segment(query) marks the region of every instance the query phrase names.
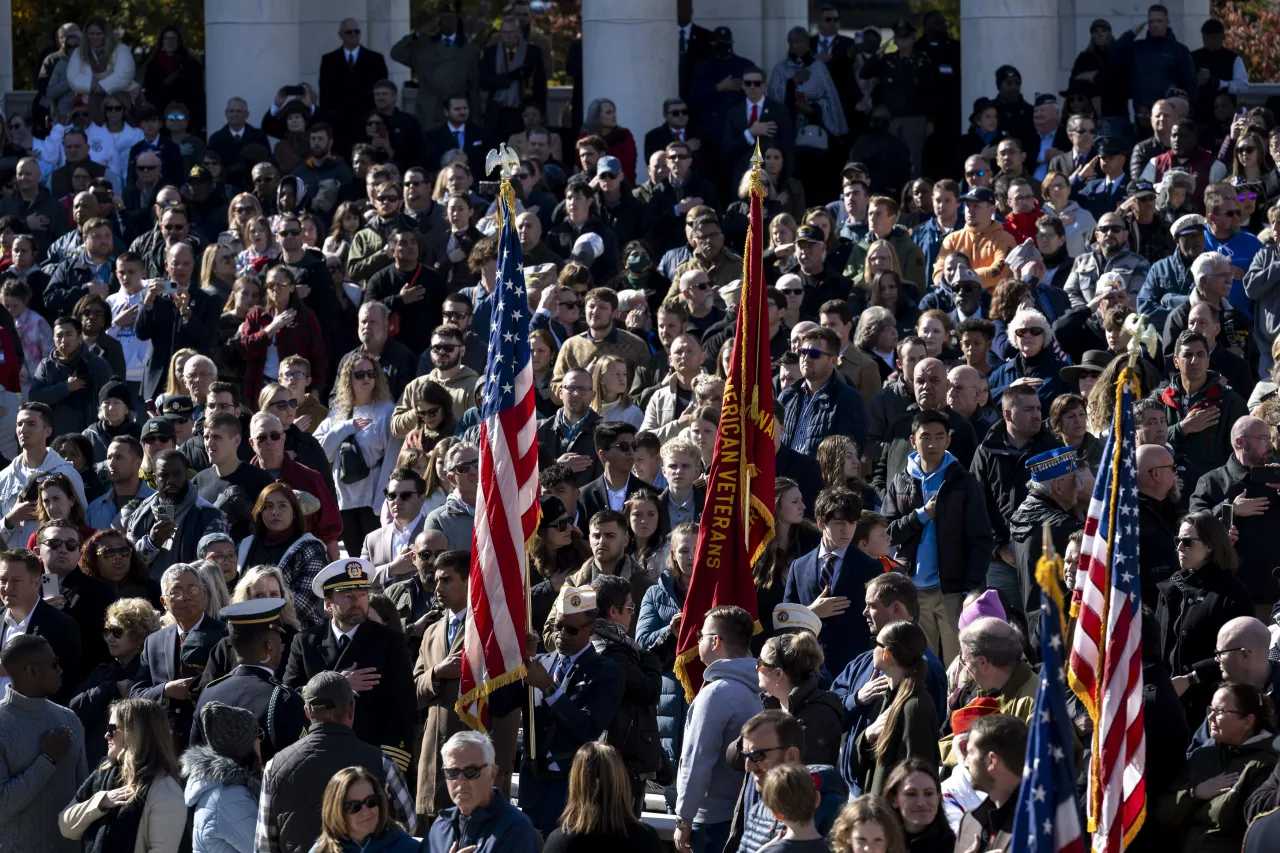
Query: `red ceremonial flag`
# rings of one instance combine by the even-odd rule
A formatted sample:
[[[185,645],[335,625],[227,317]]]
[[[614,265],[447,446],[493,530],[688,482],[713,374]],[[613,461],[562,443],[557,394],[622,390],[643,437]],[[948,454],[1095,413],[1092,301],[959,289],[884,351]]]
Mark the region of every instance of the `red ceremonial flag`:
[[[698,656],[698,639],[706,612],[720,605],[738,605],[758,619],[752,566],[774,534],[775,454],[773,404],[766,287],[762,259],[765,228],[762,211],[763,188],[758,150],[752,166],[749,227],[744,258],[743,282],[729,373],[725,385],[719,428],[709,475],[694,561],[680,623],[675,670],[690,701],[702,684],[704,667]]]
[[[465,626],[459,697],[454,708],[463,722],[480,732],[488,729],[488,698],[494,690],[524,677],[525,634],[527,626],[527,557],[525,545],[536,529],[538,518],[538,475],[534,385],[530,358],[529,337],[531,314],[523,278],[521,245],[515,231],[515,195],[505,172],[499,203],[499,258],[488,350],[488,363],[480,406],[479,471],[469,585],[469,610]],[[518,162],[508,148],[502,166]]]

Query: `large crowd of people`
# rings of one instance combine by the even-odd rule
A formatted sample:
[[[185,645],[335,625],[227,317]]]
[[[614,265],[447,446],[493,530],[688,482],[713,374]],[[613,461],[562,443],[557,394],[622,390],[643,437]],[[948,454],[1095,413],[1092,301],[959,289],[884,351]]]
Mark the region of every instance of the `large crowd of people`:
[[[672,2],[680,81],[645,128],[619,126],[619,103],[581,100],[582,41],[558,56],[526,0],[510,2],[497,29],[471,33],[445,0],[389,50],[417,84],[411,112],[356,20],[343,20],[314,87],[273,79],[271,108],[254,118],[241,96],[225,103],[225,126],[206,127],[204,67],[169,26],[146,57],[103,18],[63,25],[39,66],[33,109],[5,117],[0,142],[0,849],[228,853],[503,853],[657,852],[667,825],[678,853],[979,853],[1009,850],[1041,664],[1038,565],[1047,524],[1072,587],[1089,503],[1132,339],[1138,338],[1137,503],[1123,523],[1138,527],[1147,751],[1145,849],[1238,851],[1247,830],[1277,834],[1280,563],[1267,543],[1280,517],[1280,128],[1271,109],[1245,104],[1249,71],[1211,18],[1193,51],[1157,4],[1138,22],[1098,20],[1060,93],[1023,94],[1020,69],[1003,64],[961,122],[960,48],[939,11],[881,32],[823,5],[814,32],[796,27],[772,68],[737,52],[729,27],[700,27],[691,0]],[[488,697],[488,733],[473,732],[457,714],[481,457],[479,401],[498,282],[498,206],[484,157],[500,143],[517,151],[515,229],[523,256],[537,414],[539,521],[527,548],[532,618],[523,677]],[[762,155],[767,343],[774,373],[775,534],[751,569],[757,601],[684,613],[743,287],[753,154]],[[674,669],[683,616],[694,618],[705,681],[688,695]],[[548,77],[564,71],[576,94],[562,116],[548,115]],[[1069,697],[1078,760],[1094,745],[1090,714]]]

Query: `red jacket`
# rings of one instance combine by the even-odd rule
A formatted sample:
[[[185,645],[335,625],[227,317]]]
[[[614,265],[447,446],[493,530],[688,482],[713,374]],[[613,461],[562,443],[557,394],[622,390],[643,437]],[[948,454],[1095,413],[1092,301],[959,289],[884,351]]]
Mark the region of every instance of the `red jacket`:
[[[275,343],[280,361],[292,355],[300,355],[310,361],[313,388],[326,388],[328,361],[328,353],[320,327],[314,313],[304,307],[299,307],[293,325],[275,331]],[[236,345],[246,364],[243,398],[256,405],[258,395],[265,384],[264,370],[272,336],[265,331],[274,317],[274,313],[255,306],[246,316],[235,338]]]
[[[309,467],[295,461],[287,452],[284,457],[279,477],[293,489],[305,491],[317,498],[321,504],[320,513],[307,517],[307,530],[327,545],[340,537],[343,529],[343,524],[336,501],[320,474]],[[255,455],[250,461],[251,465],[259,466],[259,459]]]
[[[1171,150],[1163,153],[1153,159],[1155,175],[1153,183],[1159,184],[1166,173],[1176,166],[1189,172],[1196,177],[1195,191],[1189,198],[1199,214],[1204,215],[1204,194],[1215,159],[1212,153],[1205,149],[1197,147],[1186,163],[1177,163],[1175,153]]]
[[[1044,214],[1037,203],[1034,210],[1029,213],[1011,213],[1005,217],[1004,227],[1015,239],[1018,245],[1029,239],[1036,245],[1036,229],[1035,224]]]

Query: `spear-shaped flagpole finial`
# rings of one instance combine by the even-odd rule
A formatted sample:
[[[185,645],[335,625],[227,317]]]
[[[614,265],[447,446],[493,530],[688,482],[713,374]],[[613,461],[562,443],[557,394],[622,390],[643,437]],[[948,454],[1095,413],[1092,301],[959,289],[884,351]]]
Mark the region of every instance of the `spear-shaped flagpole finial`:
[[[760,147],[759,138],[756,138],[754,151],[750,159],[750,161],[754,169],[759,169],[763,167],[763,159]]]

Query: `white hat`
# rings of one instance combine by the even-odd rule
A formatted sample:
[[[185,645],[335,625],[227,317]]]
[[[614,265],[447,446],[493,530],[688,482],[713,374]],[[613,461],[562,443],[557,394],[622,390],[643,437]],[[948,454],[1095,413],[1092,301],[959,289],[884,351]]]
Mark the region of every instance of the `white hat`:
[[[728,301],[736,297],[742,290],[742,279],[736,279],[717,288],[718,292],[723,299]]]
[[[785,629],[807,629],[816,635],[820,633],[822,625],[821,619],[806,606],[795,603],[781,603],[774,608],[772,616],[774,630],[779,631]]]
[[[556,602],[556,611],[558,615],[568,615],[596,610],[596,593],[590,586],[576,587],[567,585],[562,587]]]
[[[799,275],[792,273],[788,273],[779,278],[775,285],[779,289],[790,286],[795,285],[803,286],[803,280]]]
[[[316,575],[312,582],[312,591],[317,598],[324,598],[326,593],[354,589],[368,589],[371,585],[371,580],[374,574],[374,565],[368,560],[360,558],[345,558],[330,563]]]
[[[601,236],[592,232],[587,232],[578,237],[574,243],[571,252],[571,257],[575,260],[588,265],[604,254],[605,246]]]
[[[1128,292],[1127,283],[1123,275],[1115,271],[1108,271],[1100,276],[1095,284],[1095,295],[1088,303],[1090,307],[1094,307],[1105,296],[1118,292],[1123,294]]]
[[[1007,253],[1005,261],[1008,267],[1016,273],[1025,264],[1033,262],[1041,258],[1041,254],[1032,239],[1028,239]]]

